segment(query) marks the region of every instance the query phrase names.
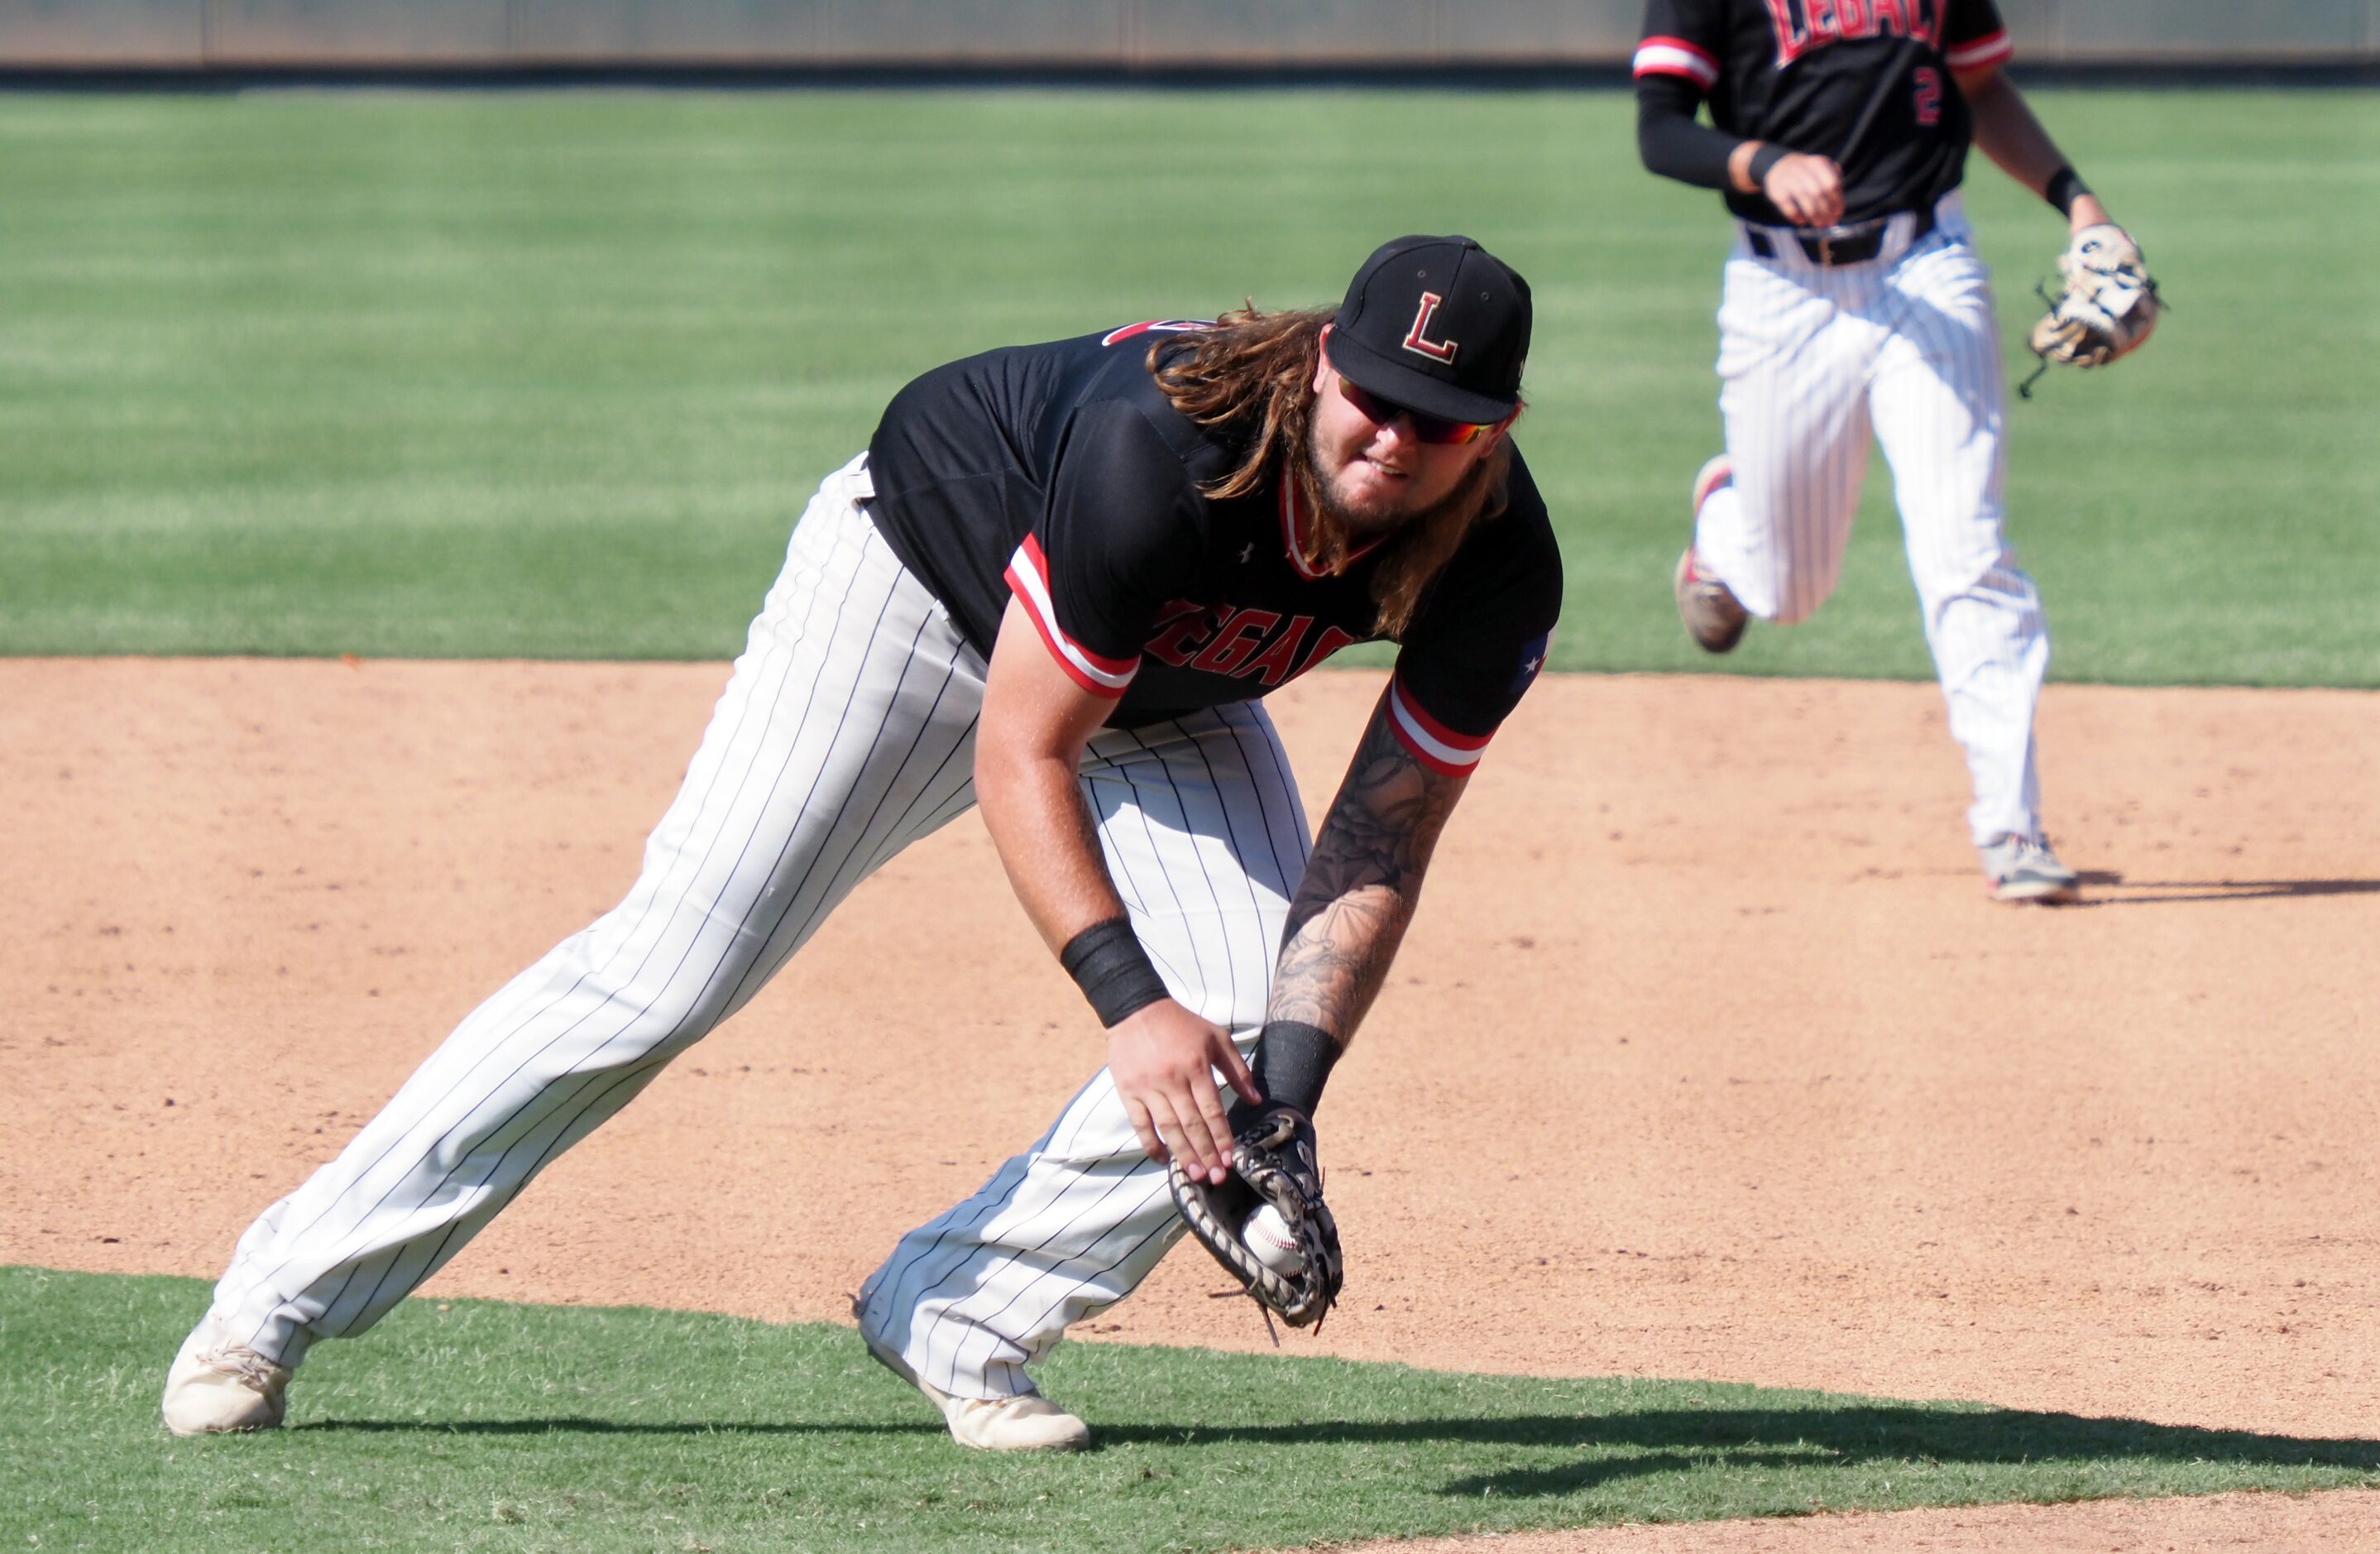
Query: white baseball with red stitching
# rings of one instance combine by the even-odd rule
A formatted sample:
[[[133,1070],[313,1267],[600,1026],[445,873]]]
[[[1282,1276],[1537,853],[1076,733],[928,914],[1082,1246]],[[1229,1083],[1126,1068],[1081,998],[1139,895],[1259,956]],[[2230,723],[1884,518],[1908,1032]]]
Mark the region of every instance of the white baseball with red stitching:
[[[1278,1209],[1267,1202],[1251,1213],[1242,1227],[1242,1239],[1266,1267],[1278,1275],[1293,1278],[1304,1270],[1304,1260],[1296,1239]]]

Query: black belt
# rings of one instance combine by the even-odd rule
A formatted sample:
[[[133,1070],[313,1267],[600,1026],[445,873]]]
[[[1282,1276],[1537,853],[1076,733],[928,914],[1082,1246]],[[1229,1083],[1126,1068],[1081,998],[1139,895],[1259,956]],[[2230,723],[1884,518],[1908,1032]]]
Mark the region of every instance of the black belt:
[[[1879,255],[1891,218],[1854,225],[1793,231],[1791,235],[1812,263],[1832,267],[1869,261]],[[1778,257],[1778,245],[1769,229],[1746,224],[1745,232],[1751,249],[1764,260]],[[1935,213],[1930,208],[1917,212],[1910,241],[1912,245],[1935,228]]]

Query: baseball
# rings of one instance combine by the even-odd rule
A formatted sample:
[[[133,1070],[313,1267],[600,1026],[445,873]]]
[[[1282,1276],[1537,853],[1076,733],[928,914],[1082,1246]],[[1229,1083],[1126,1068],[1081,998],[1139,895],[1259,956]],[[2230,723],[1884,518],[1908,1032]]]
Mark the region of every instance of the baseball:
[[[1243,1227],[1243,1239],[1268,1269],[1285,1277],[1293,1277],[1303,1270],[1303,1259],[1295,1238],[1278,1209],[1268,1202],[1260,1206],[1249,1215]]]

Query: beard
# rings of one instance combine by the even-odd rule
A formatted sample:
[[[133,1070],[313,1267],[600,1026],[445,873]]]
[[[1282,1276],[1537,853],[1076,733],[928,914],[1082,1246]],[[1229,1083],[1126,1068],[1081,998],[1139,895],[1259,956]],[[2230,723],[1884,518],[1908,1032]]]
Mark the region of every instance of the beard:
[[[1326,454],[1311,424],[1291,430],[1286,444],[1296,453],[1287,475],[1313,518],[1312,534],[1296,541],[1307,565],[1329,575],[1341,571],[1357,552],[1377,557],[1370,591],[1379,608],[1376,634],[1401,641],[1424,591],[1475,524],[1504,510],[1511,443],[1506,440],[1470,467],[1447,493],[1432,504],[1413,505],[1393,502],[1343,502],[1322,474]]]
[[[1403,528],[1426,529],[1450,516],[1466,518],[1481,503],[1498,460],[1478,459],[1443,497],[1424,505],[1390,499],[1350,502],[1342,497],[1334,480],[1322,474],[1325,455],[1318,429],[1308,426],[1302,468],[1297,472],[1300,488],[1318,519],[1327,544],[1342,550],[1369,543]]]

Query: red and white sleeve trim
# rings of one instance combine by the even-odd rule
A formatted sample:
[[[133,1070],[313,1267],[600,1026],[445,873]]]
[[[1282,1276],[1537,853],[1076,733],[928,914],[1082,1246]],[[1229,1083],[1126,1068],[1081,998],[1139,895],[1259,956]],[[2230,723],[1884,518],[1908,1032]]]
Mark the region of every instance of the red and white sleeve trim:
[[[1954,70],[1970,70],[2003,64],[2012,55],[2012,43],[2005,29],[1952,47],[1946,50],[1945,62]]]
[[[1036,539],[1028,533],[1013,556],[1004,577],[1013,592],[1023,601],[1038,634],[1062,669],[1085,689],[1106,698],[1122,698],[1139,666],[1137,659],[1114,659],[1094,653],[1067,635],[1057,622],[1049,587],[1047,561]]]
[[[1718,60],[1706,49],[1685,40],[1663,36],[1649,36],[1643,40],[1633,56],[1632,72],[1636,78],[1658,73],[1684,78],[1707,91],[1718,81],[1720,71]]]
[[[1458,734],[1433,719],[1405,694],[1401,683],[1392,679],[1386,698],[1390,724],[1401,742],[1427,768],[1441,775],[1458,777],[1468,776],[1475,767],[1488,744],[1490,736]]]

